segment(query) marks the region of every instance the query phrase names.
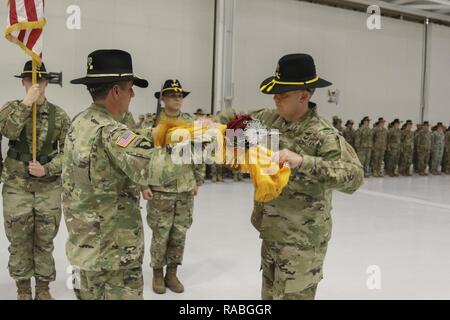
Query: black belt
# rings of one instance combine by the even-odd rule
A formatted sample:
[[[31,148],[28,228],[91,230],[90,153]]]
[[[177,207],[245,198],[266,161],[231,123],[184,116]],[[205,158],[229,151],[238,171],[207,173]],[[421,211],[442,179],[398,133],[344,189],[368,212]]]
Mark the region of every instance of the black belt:
[[[21,153],[11,148],[10,148],[7,153],[8,157],[18,161],[20,161],[28,164],[28,162],[33,160],[33,158],[31,154],[23,153]],[[42,165],[46,164],[53,160],[56,157],[53,155],[40,155],[36,157],[36,161],[37,161]]]

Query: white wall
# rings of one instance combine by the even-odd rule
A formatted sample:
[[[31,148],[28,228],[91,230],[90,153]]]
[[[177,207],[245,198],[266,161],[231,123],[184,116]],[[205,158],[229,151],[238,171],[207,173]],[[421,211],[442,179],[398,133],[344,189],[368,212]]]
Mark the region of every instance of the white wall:
[[[84,0],[46,0],[46,14],[48,23],[45,29],[44,60],[49,71],[63,71],[64,86],[50,85],[47,93],[48,99],[64,108],[73,116],[88,106],[91,100],[89,94],[83,85],[71,85],[68,81],[86,75],[86,57],[92,51],[103,48],[114,48],[126,50],[132,54],[135,72],[150,81],[149,89],[135,88],[136,95],[130,107],[136,119],[139,114],[156,111],[156,100],[153,96],[154,92],[159,90],[163,81],[170,78],[178,78],[186,90],[191,90],[192,94],[185,100],[185,110],[192,113],[197,108],[210,109],[211,101],[212,64],[213,50],[214,1],[210,0],[99,0],[92,1]],[[0,84],[0,102],[24,97],[24,93],[19,80],[12,76],[20,72],[27,57],[18,47],[3,39],[0,43],[1,61]],[[66,29],[67,7],[73,4],[81,6],[82,30],[71,30]],[[0,7],[0,20],[6,24],[6,9],[4,3]]]
[[[430,59],[428,79],[429,80],[428,103],[428,107],[426,111],[425,118],[433,123],[439,122],[444,122],[447,126],[450,125],[450,28],[432,24],[429,38],[430,44]]]
[[[319,105],[321,115],[329,118],[336,113],[345,120],[350,118],[358,122],[363,116],[368,115],[373,119],[382,116],[388,120],[398,117],[415,121],[419,119],[420,103],[423,27],[419,24],[386,18],[382,18],[382,30],[369,31],[366,26],[367,14],[291,0],[238,0],[236,13],[235,74],[235,107],[248,110],[273,105],[272,97],[259,93],[259,85],[265,78],[274,74],[278,59],[284,54],[302,52],[311,54],[315,59],[319,75],[334,83],[333,88],[339,88],[341,95],[340,107],[327,102],[327,89],[317,90],[314,99]]]

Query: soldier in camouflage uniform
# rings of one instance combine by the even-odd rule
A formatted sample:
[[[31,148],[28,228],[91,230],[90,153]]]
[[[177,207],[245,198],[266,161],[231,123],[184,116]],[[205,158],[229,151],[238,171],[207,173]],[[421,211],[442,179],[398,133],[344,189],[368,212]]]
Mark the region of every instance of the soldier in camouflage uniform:
[[[373,145],[373,130],[369,127],[371,119],[367,116],[362,119],[359,129],[355,132],[355,145],[358,156],[361,163],[363,165],[365,178],[370,176],[370,170],[371,156]]]
[[[450,127],[449,127],[446,132],[445,135],[445,142],[444,155],[442,165],[442,171],[443,173],[450,174]]]
[[[52,254],[54,249],[53,240],[58,231],[61,218],[61,172],[62,152],[67,131],[70,124],[70,119],[64,110],[46,100],[45,91],[48,84],[49,76],[43,63],[37,73],[37,84],[32,86],[32,64],[29,60],[25,65],[23,73],[16,77],[21,78],[27,93],[24,99],[9,102],[0,110],[0,126],[1,134],[9,139],[9,149],[4,165],[4,170],[2,175],[3,187],[3,211],[6,234],[10,244],[9,249],[10,255],[8,264],[10,275],[16,281],[19,300],[32,300],[31,280],[33,276],[36,281],[35,300],[46,300],[53,299],[49,290],[49,283],[55,280],[56,276],[54,259]],[[37,103],[37,156],[36,163],[32,161],[32,104]]]
[[[442,162],[445,145],[445,137],[443,125],[439,123],[436,129],[431,136],[431,163],[430,170],[431,174],[435,175],[439,175],[442,173],[438,170]]]
[[[422,127],[422,124],[416,124],[416,129],[413,133],[414,137],[414,142],[413,161],[413,172],[418,173],[417,153],[417,140],[418,134],[420,131]]]
[[[394,177],[400,175],[396,172],[399,161],[401,145],[401,139],[400,120],[396,119],[390,124],[392,125],[388,132],[387,143],[387,173],[390,177]]]
[[[181,164],[176,176],[171,168],[175,166],[169,156],[164,162],[163,168],[159,171],[162,178],[168,182],[167,184],[149,185],[143,192],[144,199],[148,200],[147,209],[147,222],[152,230],[151,255],[151,268],[153,268],[153,277],[152,288],[155,293],[162,294],[166,292],[166,287],[177,293],[184,293],[184,287],[177,277],[177,267],[182,264],[186,238],[186,234],[192,223],[194,198],[198,191],[199,186],[203,184],[205,172],[205,165]],[[165,104],[157,119],[147,116],[142,128],[152,128],[162,120],[171,119],[181,120],[187,123],[192,123],[195,119],[190,115],[181,111],[183,100],[189,93],[183,90],[179,80],[167,80],[164,85],[162,91],[154,94],[158,100],[162,94],[161,101]],[[165,278],[163,268],[167,266]]]
[[[142,266],[144,251],[144,238],[142,221],[139,206],[139,193],[135,186],[155,183],[153,172],[160,164],[155,160],[166,153],[165,149],[154,149],[152,141],[134,133],[122,122],[129,106],[130,100],[134,97],[133,84],[143,88],[148,87],[148,82],[133,75],[131,56],[126,52],[119,50],[97,50],[88,56],[87,77],[74,80],[70,83],[86,85],[93,99],[93,104],[75,118],[69,130],[66,141],[63,168],[63,194],[64,216],[69,235],[66,245],[67,256],[74,270],[75,292],[78,299],[86,300],[143,299],[143,283]]]
[[[424,176],[429,175],[426,173],[426,169],[429,163],[431,147],[431,133],[429,130],[429,124],[426,120],[422,125],[420,129],[416,134],[416,141],[417,163],[417,168],[419,175]]]
[[[411,167],[413,155],[414,145],[414,134],[411,129],[412,129],[412,120],[407,120],[404,128],[401,133],[401,146],[400,150],[399,169],[399,173],[403,176],[411,176]]]
[[[343,129],[342,134],[348,143],[354,148],[355,146],[355,131],[353,128],[354,123],[352,120],[348,120],[345,125],[345,129]]]
[[[384,127],[385,121],[383,118],[379,118],[376,126],[373,130],[373,146],[371,162],[372,162],[372,173],[374,177],[380,177],[384,176],[383,161],[387,146],[387,142],[388,130]]]
[[[331,124],[318,115],[316,105],[309,101],[315,89],[332,85],[327,81],[317,77],[314,62],[311,56],[304,54],[292,54],[283,57],[279,62],[275,76],[267,79],[261,84],[261,91],[266,94],[273,94],[277,110],[265,109],[251,113],[253,117],[261,121],[263,127],[280,130],[280,151],[278,157],[280,164],[289,165],[292,171],[289,183],[278,198],[266,203],[255,203],[251,222],[260,233],[260,237],[263,241],[261,253],[262,281],[262,299],[314,299],[318,283],[322,279],[323,265],[328,242],[331,236],[331,207],[332,189],[352,194],[363,182],[363,169],[354,150]]]

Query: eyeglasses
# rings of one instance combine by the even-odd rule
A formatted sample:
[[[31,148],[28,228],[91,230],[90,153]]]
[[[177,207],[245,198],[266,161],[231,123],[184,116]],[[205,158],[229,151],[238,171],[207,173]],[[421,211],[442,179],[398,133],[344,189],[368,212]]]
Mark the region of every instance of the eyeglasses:
[[[165,96],[169,98],[178,99],[183,99],[183,97],[184,97],[182,93],[168,93],[163,96]]]

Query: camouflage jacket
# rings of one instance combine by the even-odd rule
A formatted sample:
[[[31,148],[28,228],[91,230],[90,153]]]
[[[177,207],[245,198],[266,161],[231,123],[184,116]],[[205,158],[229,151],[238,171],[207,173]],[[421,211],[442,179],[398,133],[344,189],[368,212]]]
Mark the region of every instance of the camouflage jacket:
[[[450,153],[450,130],[448,130],[445,135],[445,151],[446,153]]]
[[[280,130],[280,150],[286,148],[303,156],[303,162],[300,168],[293,169],[289,182],[279,197],[267,203],[261,203],[255,202],[252,217],[252,223],[260,233],[260,237],[264,240],[295,244],[303,246],[316,246],[327,242],[331,235],[331,227],[332,191],[336,190],[350,194],[356,191],[363,183],[363,169],[354,150],[330,123],[317,115],[315,104],[311,103],[309,112],[296,122],[288,123],[273,110],[265,109],[252,113],[253,117],[260,120],[264,127]]]
[[[343,129],[342,134],[348,143],[353,147],[355,147],[355,140],[356,132],[352,127],[352,129],[345,127],[347,128]]]
[[[419,151],[429,152],[431,149],[431,132],[427,129],[425,128],[421,128],[416,134],[415,138],[416,146],[416,150]]]
[[[356,149],[363,148],[372,148],[373,146],[373,130],[368,127],[360,127],[357,131],[356,129],[355,138],[355,147]]]
[[[55,125],[52,140],[55,150],[50,154],[53,159],[49,162],[43,165],[46,170],[47,175],[41,178],[31,177],[27,174],[27,164],[23,162],[7,156],[4,162],[4,169],[2,175],[2,181],[6,184],[31,192],[48,188],[53,188],[53,184],[61,184],[60,178],[62,169],[63,153],[65,138],[70,125],[70,119],[66,112],[60,107],[53,105],[55,108]],[[26,136],[30,155],[32,151],[32,108],[23,104],[18,100],[7,103],[0,111],[0,130],[2,135],[10,140],[16,141],[19,140],[23,129],[25,128]],[[45,143],[49,126],[48,119],[50,102],[46,101],[43,105],[39,106],[37,112],[37,156]]]
[[[65,145],[65,157],[63,165],[63,196],[64,216],[69,235],[66,245],[67,256],[71,264],[83,270],[98,271],[141,267],[144,251],[143,227],[139,207],[139,197],[132,185],[157,183],[152,173],[159,164],[152,159],[161,153],[166,153],[165,149],[154,149],[152,141],[142,136],[136,135],[128,128],[117,120],[123,121],[123,117],[116,118],[103,106],[93,104],[75,118],[68,132]]]
[[[410,152],[413,150],[414,146],[414,135],[413,131],[405,129],[401,131],[401,151],[404,152]]]
[[[387,145],[387,150],[399,150],[401,147],[401,131],[398,127],[398,129],[394,128],[390,128],[388,132]]]
[[[440,132],[436,130],[431,135],[431,149],[436,152],[443,152],[445,147],[445,136],[443,132]]]
[[[386,150],[387,147],[388,131],[386,128],[381,127],[377,127],[373,129],[373,149],[380,150]]]
[[[155,191],[173,193],[192,192],[196,186],[203,184],[206,169],[204,164],[174,164],[170,155],[166,154],[161,156],[159,161],[160,165],[157,175],[160,175],[161,181],[165,181],[167,184],[150,185],[151,189]],[[157,119],[154,115],[150,113],[145,115],[145,119],[140,130],[137,130],[138,133],[149,134],[152,128],[157,125],[159,121],[169,118],[163,108]],[[176,119],[182,120],[188,123],[193,123],[194,119],[190,114],[181,112]],[[144,190],[145,186],[142,187]]]

